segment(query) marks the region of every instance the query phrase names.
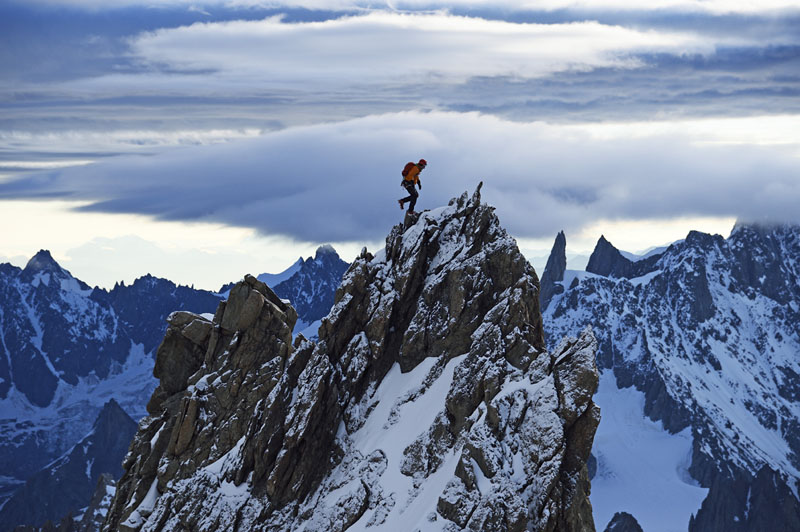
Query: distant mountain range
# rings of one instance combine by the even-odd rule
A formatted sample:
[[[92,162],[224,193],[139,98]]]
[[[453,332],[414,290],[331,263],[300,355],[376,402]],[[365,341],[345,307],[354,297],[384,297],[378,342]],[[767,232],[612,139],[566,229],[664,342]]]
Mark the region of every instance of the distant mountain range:
[[[542,279],[545,330],[552,346],[565,333],[590,324],[599,342],[598,363],[602,370],[597,401],[603,413],[593,452],[595,457],[592,500],[598,529],[606,525],[615,513],[625,511],[648,532],[687,530],[691,532],[756,531],[800,531],[798,487],[800,476],[800,228],[796,226],[737,224],[728,239],[697,232],[653,254],[632,261],[601,236],[585,271],[566,270],[565,235],[559,233]]]
[[[332,246],[323,246],[318,248],[313,259],[309,258],[301,262],[291,276],[275,285],[270,285],[278,296],[289,301],[298,313],[298,322],[295,327],[295,333],[303,333],[307,338],[316,337],[320,320],[327,315],[333,305],[335,293],[341,282],[342,277],[348,268],[350,263],[343,262]],[[259,280],[263,280],[263,276],[259,276]]]
[[[51,470],[53,460],[62,460],[91,429],[107,402],[112,400],[137,421],[146,414],[145,406],[158,382],[153,376],[154,353],[164,336],[167,315],[182,309],[211,316],[225,295],[178,285],[166,280],[147,275],[128,286],[121,282],[111,290],[92,288],[74,277],[43,250],[36,254],[23,269],[0,263],[0,472],[0,529],[21,523],[16,520],[27,513],[16,510],[30,504],[32,491],[42,491],[41,470]],[[348,266],[329,245],[318,249],[316,257],[298,261],[284,273],[259,276],[273,282],[282,297],[296,303],[303,312],[299,323],[306,328],[326,314],[342,275]],[[62,506],[52,503],[46,513],[26,514],[41,521],[45,518],[58,522]],[[93,489],[99,474],[111,471],[96,471],[91,479]],[[84,489],[75,491],[86,496],[85,506],[92,494]],[[38,489],[25,488],[26,480],[34,481]],[[317,334],[313,327],[306,334]]]
[[[349,264],[341,259],[333,247],[325,244],[317,249],[314,257],[305,259],[301,257],[287,269],[277,274],[265,273],[257,276],[258,280],[265,283],[280,297],[289,301],[298,313],[298,322],[295,327],[295,334],[301,333],[308,337],[316,337],[319,322],[329,311],[333,303],[335,293]],[[224,284],[219,293],[226,298],[235,283]]]
[[[559,233],[540,281],[545,340],[552,351],[560,338],[590,325],[598,342],[597,361],[601,371],[596,401],[603,411],[588,468],[592,479],[591,501],[597,529],[706,532],[800,531],[800,269],[800,230],[797,226],[738,224],[728,239],[692,231],[685,239],[640,257],[623,252],[601,237],[584,270],[567,269],[566,236]],[[153,355],[164,335],[167,315],[178,309],[210,316],[233,285],[223,287],[222,294],[200,291],[148,276],[110,290],[92,289],[70,275],[43,250],[23,269],[0,264],[0,465],[5,476],[0,481],[6,499],[17,489],[16,502],[0,511],[0,527],[11,523],[16,508],[25,508],[46,471],[81,471],[81,498],[99,481],[98,502],[107,488],[80,449],[88,448],[85,437],[114,400],[135,419],[139,419],[157,382],[153,376]],[[291,302],[299,314],[294,332],[314,337],[320,319],[328,314],[347,264],[327,245],[310,258],[300,259],[282,273],[260,275],[281,299]],[[46,516],[56,522],[63,514]]]
[[[0,490],[4,500],[40,470],[72,449],[92,428],[105,404],[113,399],[133,418],[138,419],[146,413],[144,406],[157,383],[153,375],[153,353],[163,337],[166,316],[174,310],[189,309],[199,312],[214,312],[220,300],[216,294],[183,286],[147,275],[128,286],[119,284],[109,291],[89,287],[58,265],[48,251],[39,251],[22,270],[7,264],[0,265],[0,443]],[[0,519],[16,514],[1,501],[4,505]],[[0,522],[0,527],[19,523]]]

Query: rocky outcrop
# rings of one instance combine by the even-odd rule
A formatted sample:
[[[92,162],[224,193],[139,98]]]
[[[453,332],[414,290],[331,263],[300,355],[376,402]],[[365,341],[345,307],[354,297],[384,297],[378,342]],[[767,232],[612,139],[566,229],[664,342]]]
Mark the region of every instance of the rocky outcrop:
[[[251,275],[234,287],[211,321],[187,313],[173,315],[158,354],[157,369],[187,365],[184,373],[159,372],[161,381],[124,463],[125,472],[105,525],[105,530],[318,530],[409,529],[510,531],[594,531],[586,466],[600,412],[591,399],[598,384],[592,330],[562,341],[550,354],[544,348],[537,276],[500,224],[491,207],[481,203],[479,189],[471,197],[465,193],[440,210],[409,217],[388,235],[385,249],[375,256],[363,250],[342,279],[334,307],[322,323],[316,344],[299,337],[291,344],[296,312]]]
[[[766,531],[787,532],[800,530],[800,502],[789,484],[795,481],[765,465],[753,476],[743,472],[737,472],[731,475],[718,475],[713,479],[708,496],[696,516],[691,519],[688,532],[724,532]]]
[[[553,296],[564,292],[564,287],[560,284],[564,279],[564,274],[566,270],[566,238],[564,232],[560,231],[557,235],[552,249],[547,261],[544,272],[542,276],[540,298],[542,310],[545,310]]]
[[[324,245],[317,248],[315,255],[305,259],[301,257],[285,271],[277,274],[264,273],[255,278],[265,283],[281,298],[289,301],[298,313],[298,321],[295,334],[313,325],[327,315],[333,305],[336,291],[349,264],[342,260],[332,245]],[[236,283],[229,283],[220,288],[220,294],[226,297]],[[311,327],[306,333],[316,336],[316,328]]]

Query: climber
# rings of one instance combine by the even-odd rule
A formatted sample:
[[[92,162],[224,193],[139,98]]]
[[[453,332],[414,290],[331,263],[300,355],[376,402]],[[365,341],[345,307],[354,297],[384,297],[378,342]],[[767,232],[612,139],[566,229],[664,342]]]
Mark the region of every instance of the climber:
[[[418,163],[409,162],[405,166],[402,172],[403,178],[400,185],[405,188],[410,195],[397,201],[402,211],[405,202],[410,202],[408,212],[410,214],[415,214],[414,208],[419,194],[413,185],[417,185],[421,191],[421,183],[419,177],[420,172],[428,165],[425,159],[420,159]]]

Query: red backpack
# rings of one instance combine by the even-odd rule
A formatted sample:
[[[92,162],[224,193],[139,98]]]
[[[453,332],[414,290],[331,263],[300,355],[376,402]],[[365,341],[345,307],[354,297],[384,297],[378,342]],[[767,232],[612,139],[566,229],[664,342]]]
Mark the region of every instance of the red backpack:
[[[417,163],[412,162],[408,162],[404,167],[401,173],[404,178],[406,177],[411,170],[416,164]]]

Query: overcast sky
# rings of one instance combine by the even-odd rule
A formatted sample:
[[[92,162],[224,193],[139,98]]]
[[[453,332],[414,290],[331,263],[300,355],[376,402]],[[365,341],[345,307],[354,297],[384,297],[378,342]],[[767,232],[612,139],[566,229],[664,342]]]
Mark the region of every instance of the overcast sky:
[[[0,5],[0,243],[0,260],[21,264],[40,248],[48,248],[63,265],[91,284],[109,285],[150,273],[212,289],[247,272],[278,271],[330,241],[348,261],[365,245],[374,250],[399,219],[400,171],[406,161],[427,158],[419,207],[432,209],[484,181],[484,196],[533,262],[547,253],[557,230],[565,229],[570,253],[588,255],[601,232],[620,248],[637,252],[681,238],[692,228],[727,235],[735,219],[797,222],[800,198],[800,8],[795,0],[762,2],[658,0],[634,9],[622,0],[518,2],[396,2],[124,1],[64,0],[7,0]]]

